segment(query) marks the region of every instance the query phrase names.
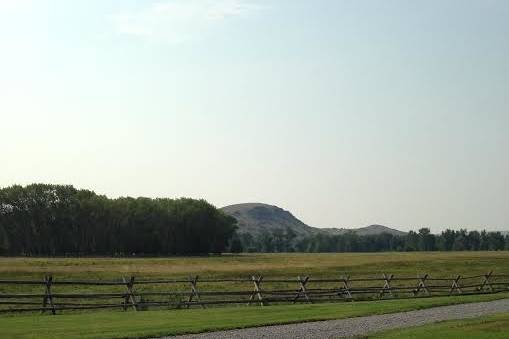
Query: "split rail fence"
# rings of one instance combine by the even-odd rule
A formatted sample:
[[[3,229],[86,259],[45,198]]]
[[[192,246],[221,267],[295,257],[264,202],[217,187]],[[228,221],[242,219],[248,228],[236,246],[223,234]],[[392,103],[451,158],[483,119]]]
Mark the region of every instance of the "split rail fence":
[[[50,275],[41,280],[0,280],[0,312],[50,312],[54,314],[61,311],[87,310],[109,308],[139,311],[151,308],[183,308],[238,304],[263,306],[278,303],[301,303],[332,302],[362,300],[376,300],[390,298],[409,298],[454,295],[467,295],[504,292],[509,290],[509,274],[496,274],[489,272],[485,274],[471,276],[457,275],[453,277],[433,277],[427,273],[416,277],[398,277],[392,274],[386,274],[376,277],[357,277],[343,276],[336,278],[312,278],[308,276],[299,276],[295,278],[268,278],[258,275],[247,278],[217,279],[200,279],[197,275],[184,279],[138,279],[133,276],[114,281],[96,280],[60,280]]]

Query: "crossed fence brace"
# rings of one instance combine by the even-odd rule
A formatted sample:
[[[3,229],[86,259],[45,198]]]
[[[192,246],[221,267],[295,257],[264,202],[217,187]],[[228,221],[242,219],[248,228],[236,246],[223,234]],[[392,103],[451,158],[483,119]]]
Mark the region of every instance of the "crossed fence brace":
[[[125,284],[126,288],[126,293],[124,297],[123,306],[123,310],[126,311],[129,303],[132,307],[134,311],[138,310],[136,299],[134,292],[134,285],[135,277],[133,276],[132,275],[128,281],[125,277],[122,277],[123,283]]]
[[[300,276],[298,276],[298,280],[300,287],[293,301],[294,305],[296,303],[298,299],[302,296],[306,299],[307,302],[312,303],[313,303],[311,299],[309,297],[307,293],[306,284],[307,284],[309,280],[309,276],[307,276],[303,278]]]
[[[44,279],[45,287],[45,291],[43,299],[43,308],[42,313],[45,313],[49,304],[49,309],[52,313],[55,316],[56,312],[55,306],[53,302],[53,297],[51,289],[53,278],[52,276],[45,276]]]
[[[414,296],[418,296],[421,291],[423,291],[426,295],[430,296],[431,294],[429,289],[427,285],[426,286],[426,281],[429,277],[428,273],[423,276],[418,276],[419,281],[417,286],[414,290],[413,292]]]
[[[493,287],[492,287],[490,279],[491,279],[493,272],[494,271],[490,271],[489,273],[483,276],[484,277],[484,281],[482,283],[478,288],[479,289],[477,290],[481,292],[485,290],[485,287],[489,292],[493,292]]]
[[[201,308],[205,309],[207,307],[201,301],[200,295],[197,286],[197,284],[199,277],[198,275],[194,276],[190,276],[188,280],[190,285],[190,290],[186,303],[186,308],[190,309],[190,306],[194,303],[199,304]],[[180,308],[182,304],[179,304],[178,308]],[[195,299],[195,301],[192,300]]]
[[[392,292],[392,288],[390,284],[391,280],[395,277],[394,276],[393,274],[388,275],[384,273],[383,272],[384,284],[384,285],[382,289],[380,290],[379,297],[381,299],[383,298],[385,293],[388,292],[392,298],[394,296]]]
[[[460,287],[459,280],[461,279],[461,275],[458,275],[452,282],[451,289],[450,287],[449,295],[452,295],[454,292],[455,290],[458,294],[462,294],[461,285]]]
[[[263,276],[256,276],[252,275],[251,279],[254,285],[253,293],[251,294],[248,302],[247,305],[252,305],[250,304],[254,302],[255,297],[257,297],[259,301],[260,306],[265,306],[266,304],[262,296],[260,285],[263,279]]]
[[[339,291],[338,294],[340,296],[344,296],[348,299],[353,299],[350,289],[351,289],[350,282],[350,276],[346,275],[347,276],[342,276],[340,280],[342,281],[342,287],[339,287]]]

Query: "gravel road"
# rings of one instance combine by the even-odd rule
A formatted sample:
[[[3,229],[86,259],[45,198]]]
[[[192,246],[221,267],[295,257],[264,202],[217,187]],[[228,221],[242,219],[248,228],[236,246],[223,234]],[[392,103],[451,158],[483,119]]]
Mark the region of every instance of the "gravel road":
[[[296,339],[305,338],[341,338],[362,335],[383,330],[416,326],[447,320],[471,318],[503,312],[509,312],[509,298],[495,301],[445,306],[413,311],[336,320],[271,326],[214,332],[199,334],[160,338],[164,339],[174,338],[187,339],[216,339],[239,338],[253,339],[258,338]]]

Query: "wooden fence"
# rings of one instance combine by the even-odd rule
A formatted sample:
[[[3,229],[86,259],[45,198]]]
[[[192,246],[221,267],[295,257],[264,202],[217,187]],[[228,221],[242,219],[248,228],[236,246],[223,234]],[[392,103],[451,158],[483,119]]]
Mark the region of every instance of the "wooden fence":
[[[438,296],[495,293],[509,290],[509,274],[496,274],[490,272],[481,275],[445,277],[435,278],[428,274],[424,274],[417,277],[398,277],[392,274],[384,274],[378,277],[358,277],[342,276],[338,278],[312,278],[308,276],[299,276],[295,279],[281,278],[265,278],[260,275],[243,278],[221,279],[199,279],[198,275],[184,279],[138,279],[133,276],[116,281],[68,280],[59,280],[49,274],[41,280],[0,280],[0,312],[50,312],[55,315],[57,311],[86,310],[108,308],[116,308],[126,311],[130,309],[137,311],[158,307],[169,308],[188,308],[195,306],[204,308],[215,305],[241,304],[262,306],[277,303],[305,303],[365,300],[376,300],[388,298],[408,298]],[[203,291],[198,287],[208,287]],[[20,289],[26,293],[19,293]]]

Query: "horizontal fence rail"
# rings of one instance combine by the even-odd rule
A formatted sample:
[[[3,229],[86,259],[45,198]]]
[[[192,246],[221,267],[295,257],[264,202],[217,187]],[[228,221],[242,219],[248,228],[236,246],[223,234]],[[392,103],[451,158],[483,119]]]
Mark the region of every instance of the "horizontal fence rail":
[[[134,275],[117,280],[60,280],[50,274],[39,280],[8,280],[0,279],[0,313],[19,312],[49,312],[54,315],[59,311],[71,311],[104,309],[109,308],[113,309],[141,311],[150,308],[180,308],[219,306],[239,304],[263,306],[278,303],[302,303],[333,302],[363,300],[377,300],[391,298],[413,298],[437,296],[468,295],[504,292],[509,290],[509,274],[496,274],[492,271],[485,274],[472,276],[457,275],[450,277],[434,277],[429,274],[423,274],[416,277],[399,277],[392,274],[383,274],[377,277],[351,277],[347,275],[332,278],[301,276],[294,278],[265,278],[259,274],[247,278],[203,279],[198,276],[191,276],[186,279],[137,279]]]

